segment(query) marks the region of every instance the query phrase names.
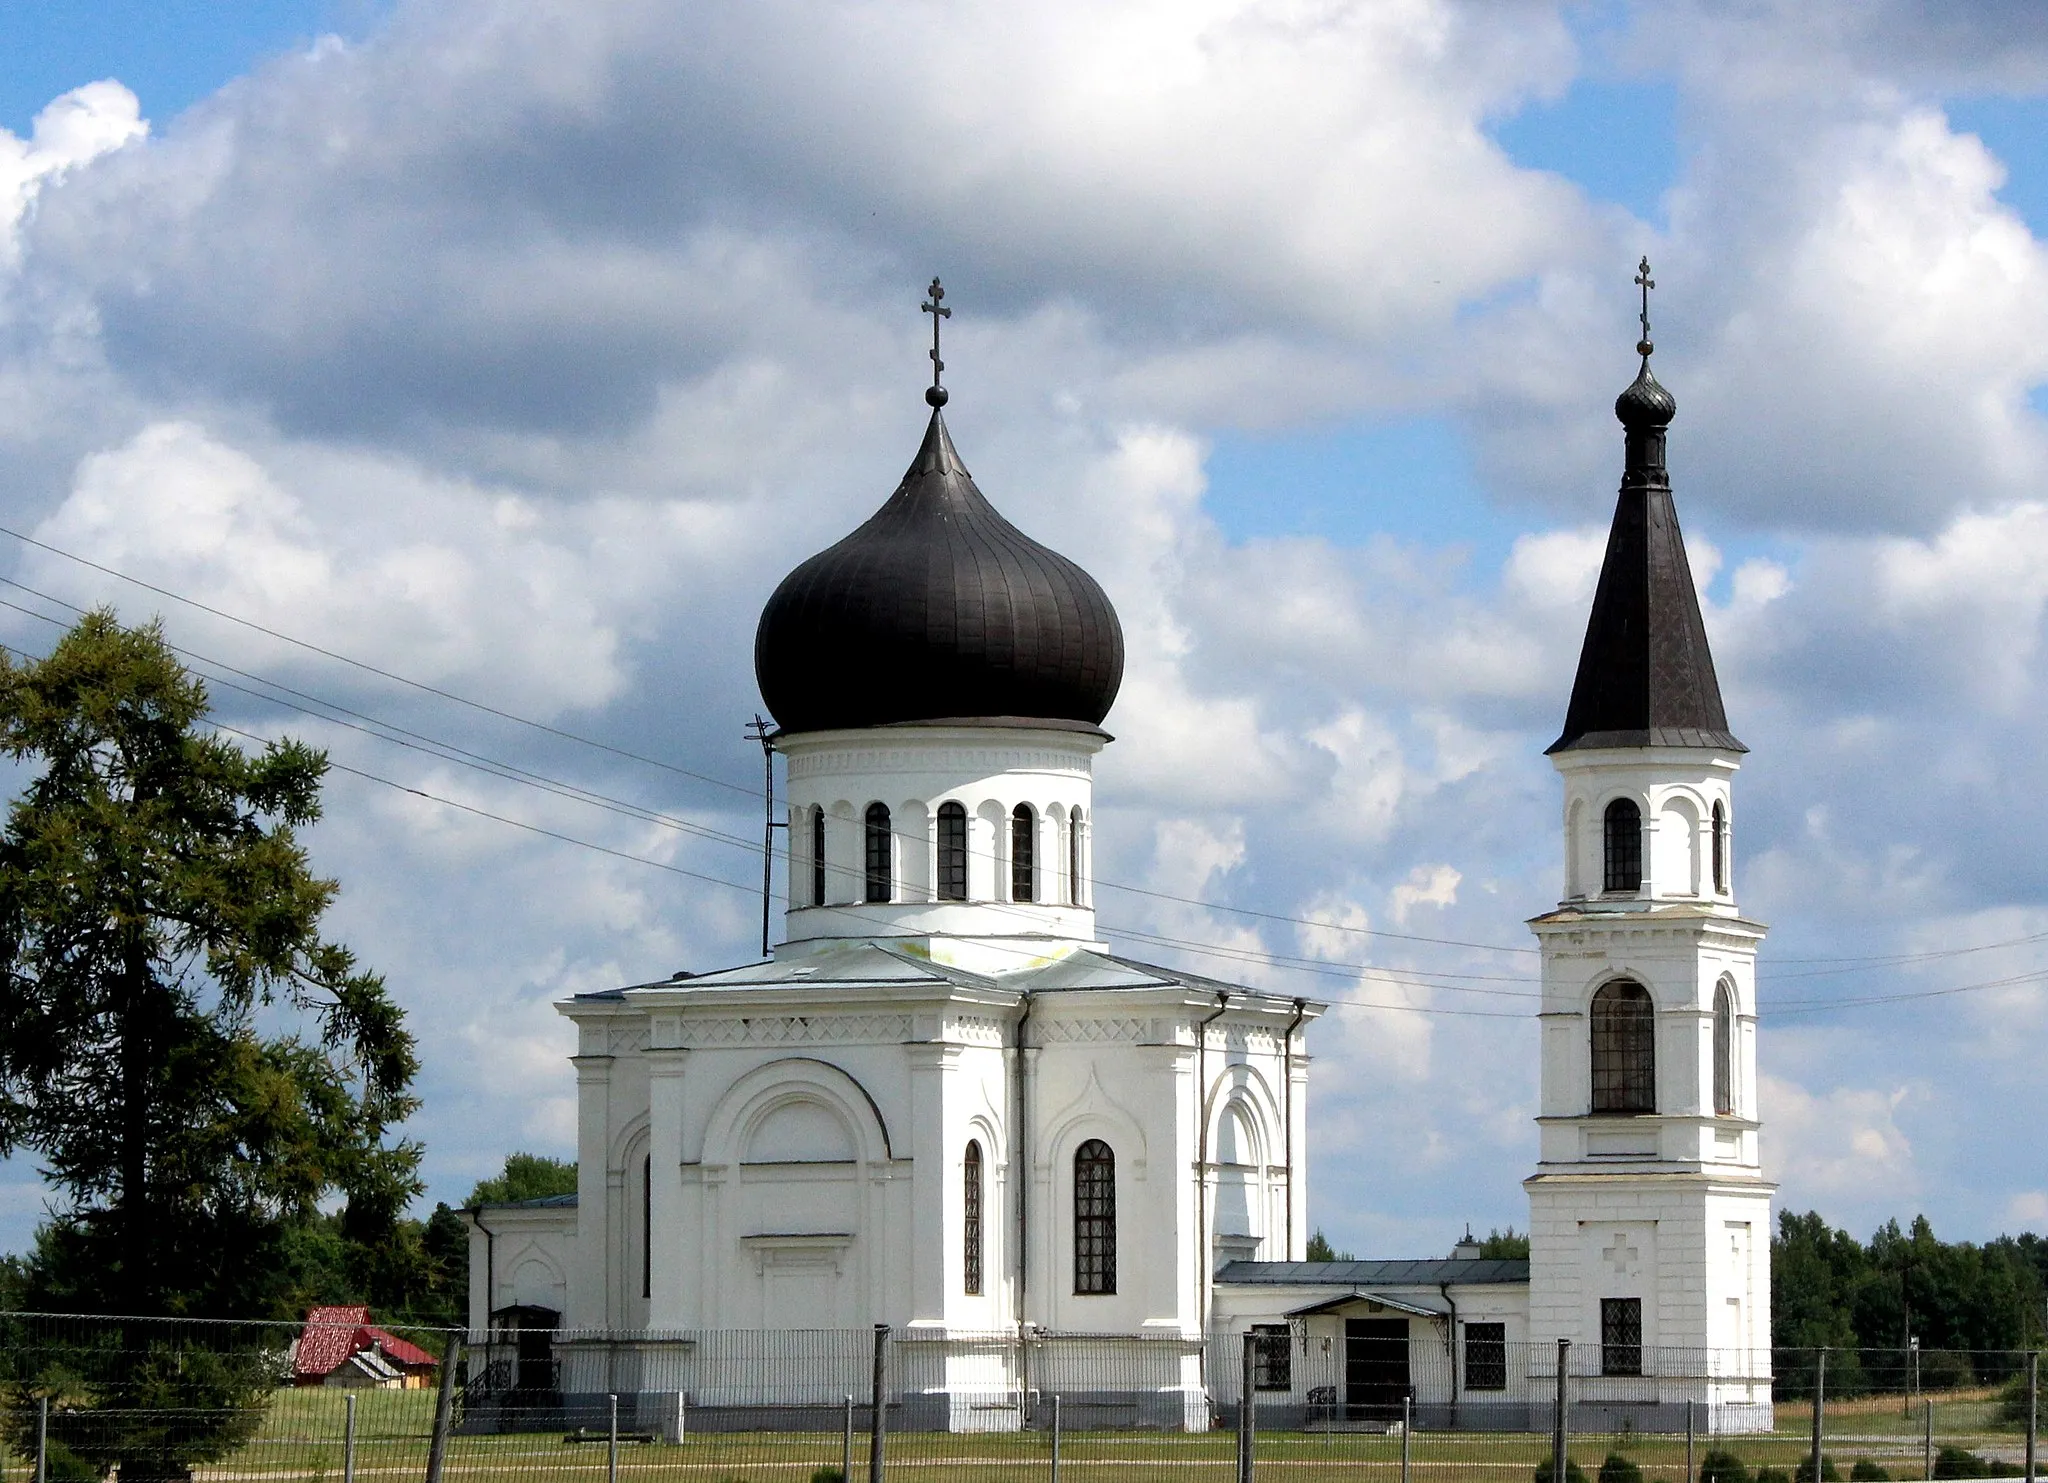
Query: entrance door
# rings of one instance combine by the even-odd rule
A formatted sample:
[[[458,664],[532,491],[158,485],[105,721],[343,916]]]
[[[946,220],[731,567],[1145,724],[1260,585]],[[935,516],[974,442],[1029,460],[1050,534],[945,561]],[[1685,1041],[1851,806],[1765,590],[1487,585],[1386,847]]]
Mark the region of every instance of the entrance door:
[[[1345,1325],[1346,1353],[1346,1416],[1355,1420],[1394,1421],[1401,1419],[1403,1400],[1410,1395],[1408,1324],[1407,1319],[1347,1319]]]

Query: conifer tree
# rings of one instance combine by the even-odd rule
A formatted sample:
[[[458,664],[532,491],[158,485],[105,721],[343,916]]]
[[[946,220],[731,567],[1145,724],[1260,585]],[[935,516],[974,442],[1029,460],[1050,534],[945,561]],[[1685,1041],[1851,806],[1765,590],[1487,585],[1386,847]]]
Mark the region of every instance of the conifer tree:
[[[295,832],[317,819],[325,755],[289,739],[251,753],[211,730],[204,686],[181,667],[156,625],[128,630],[106,610],[90,613],[41,661],[0,661],[0,750],[26,772],[0,838],[0,1149],[31,1151],[60,1198],[25,1269],[23,1302],[68,1312],[150,1316],[283,1317],[286,1236],[330,1195],[344,1196],[352,1237],[373,1242],[418,1191],[418,1147],[392,1132],[413,1109],[414,1046],[381,980],[320,931],[338,886],[314,874]],[[142,1398],[200,1408],[254,1405],[268,1382],[222,1355],[200,1364],[187,1352],[152,1367],[148,1354],[167,1329],[139,1326],[119,1342],[135,1361],[119,1380],[86,1378],[85,1396],[102,1407]],[[130,1479],[178,1477],[237,1441],[234,1430],[144,1444],[103,1426],[77,1437],[88,1465]],[[302,1033],[275,1033],[272,1024],[295,1019]]]

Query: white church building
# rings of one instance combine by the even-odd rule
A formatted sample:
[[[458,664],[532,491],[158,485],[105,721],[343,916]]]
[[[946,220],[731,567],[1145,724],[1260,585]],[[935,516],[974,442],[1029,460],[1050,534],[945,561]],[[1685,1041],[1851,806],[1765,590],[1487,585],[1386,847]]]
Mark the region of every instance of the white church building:
[[[1641,373],[1618,401],[1626,468],[1563,733],[1548,751],[1563,780],[1563,900],[1531,923],[1542,951],[1541,1091],[1528,1258],[1307,1262],[1309,1034],[1323,1006],[1131,959],[1095,926],[1092,769],[1121,680],[1124,644],[1114,608],[1085,570],[1010,525],[978,490],[950,439],[935,376],[927,434],[894,494],[864,525],[784,578],[761,614],[754,661],[788,779],[785,937],[764,961],[578,996],[558,1006],[577,1028],[578,1193],[471,1211],[470,1329],[480,1356],[471,1409],[625,1391],[648,1426],[678,1405],[726,1415],[840,1399],[818,1356],[865,1357],[865,1329],[889,1325],[906,1425],[1015,1428],[1049,1389],[1095,1406],[1101,1422],[1207,1428],[1237,1405],[1239,1334],[1257,1330],[1259,1403],[1298,1409],[1302,1422],[1506,1427],[1547,1426],[1563,1339],[1577,1405],[1640,1427],[1770,1425],[1769,1204],[1758,1148],[1754,959],[1764,928],[1740,915],[1733,892],[1733,778],[1744,749],[1729,731],[1671,496],[1664,446],[1676,404],[1650,372],[1646,338]]]

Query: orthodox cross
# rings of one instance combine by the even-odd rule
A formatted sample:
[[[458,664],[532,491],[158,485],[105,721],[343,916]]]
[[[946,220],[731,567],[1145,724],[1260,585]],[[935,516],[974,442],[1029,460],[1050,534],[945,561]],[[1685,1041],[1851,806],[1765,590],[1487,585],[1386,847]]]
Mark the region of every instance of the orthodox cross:
[[[1642,289],[1642,308],[1639,316],[1642,330],[1641,339],[1637,347],[1638,353],[1646,359],[1655,348],[1651,340],[1648,306],[1650,291],[1656,287],[1654,279],[1650,277],[1650,266],[1645,255],[1640,261],[1638,273],[1633,281]]]
[[[944,366],[940,353],[940,320],[951,316],[952,310],[943,305],[944,293],[940,280],[935,276],[929,287],[930,300],[921,304],[922,311],[933,315],[933,345],[929,354],[933,364],[933,382],[926,394],[926,401],[935,408],[942,406],[947,399],[947,394],[940,382]]]

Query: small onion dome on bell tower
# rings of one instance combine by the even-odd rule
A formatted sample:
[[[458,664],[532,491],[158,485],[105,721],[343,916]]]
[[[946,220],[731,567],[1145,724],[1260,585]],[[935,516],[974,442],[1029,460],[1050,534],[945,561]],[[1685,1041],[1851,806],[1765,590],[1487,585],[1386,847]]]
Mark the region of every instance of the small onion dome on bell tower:
[[[935,279],[926,311],[934,314],[934,380],[925,397],[933,409],[922,445],[893,495],[868,521],[838,543],[801,564],[780,583],[761,614],[755,645],[756,676],[767,707],[786,732],[945,721],[969,724],[1003,721],[1095,728],[1106,717],[1121,683],[1124,655],[1121,625],[1103,589],[1078,564],[1029,538],[1003,518],[980,492],[953,445],[940,411],[948,396],[939,382],[938,329],[944,293]]]
[[[1737,752],[1746,750],[1730,732],[1673,498],[1666,460],[1666,432],[1676,413],[1676,401],[1651,373],[1648,295],[1654,284],[1645,258],[1636,281],[1643,293],[1640,373],[1616,400],[1615,413],[1627,432],[1624,472],[1563,731],[1547,752],[1614,747],[1705,747]]]

